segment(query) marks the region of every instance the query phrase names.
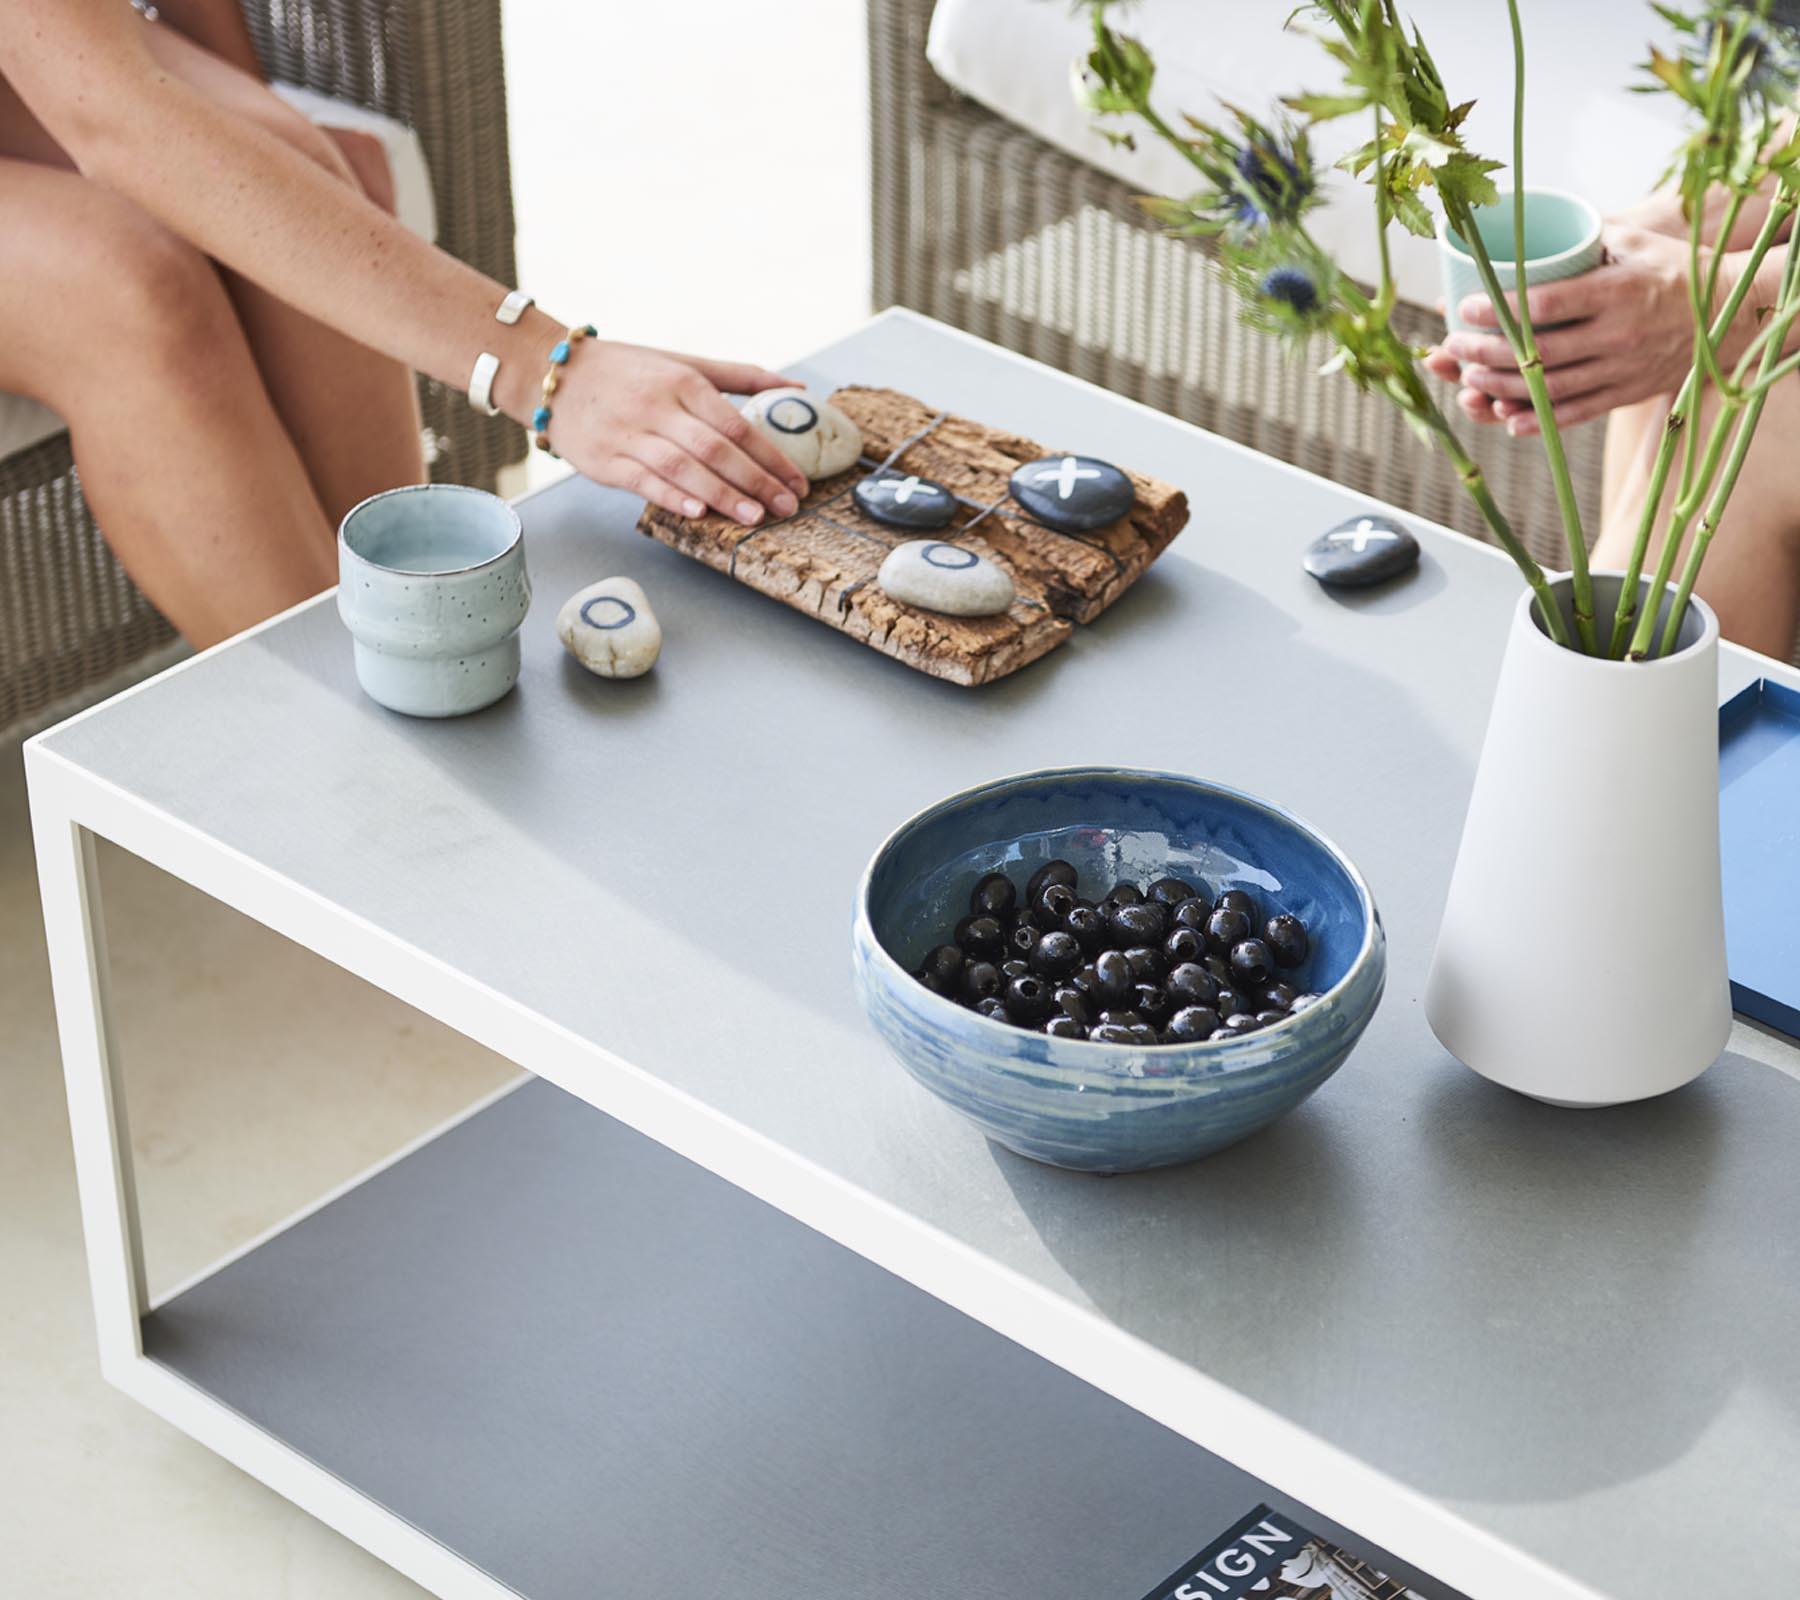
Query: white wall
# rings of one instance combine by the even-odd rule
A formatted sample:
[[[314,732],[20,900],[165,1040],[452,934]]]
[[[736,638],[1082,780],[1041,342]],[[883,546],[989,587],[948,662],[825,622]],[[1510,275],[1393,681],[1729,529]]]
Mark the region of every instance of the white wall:
[[[592,321],[606,336],[777,366],[855,326],[869,311],[867,77],[861,0],[505,0],[505,39],[520,281],[557,318]]]

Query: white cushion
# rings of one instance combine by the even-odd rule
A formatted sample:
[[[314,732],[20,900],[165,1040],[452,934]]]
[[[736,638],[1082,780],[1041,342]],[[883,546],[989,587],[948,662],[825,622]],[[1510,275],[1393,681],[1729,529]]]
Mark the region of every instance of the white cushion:
[[[430,178],[421,141],[413,130],[391,118],[298,86],[277,83],[274,91],[319,126],[360,129],[381,139],[395,179],[397,217],[417,234],[430,239],[436,238],[436,218]],[[34,401],[0,391],[0,459],[62,432],[64,424],[54,412]]]
[[[1682,133],[1673,96],[1628,93],[1653,31],[1667,29],[1640,4],[1569,5],[1566,0],[1521,0],[1527,55],[1527,183],[1581,192],[1605,214],[1639,199],[1655,185]],[[1071,65],[1091,47],[1090,25],[1058,0],[938,0],[929,34],[928,59],[945,81],[1048,142],[1147,193],[1182,195],[1200,186],[1197,173],[1176,151],[1125,118],[1108,124],[1134,132],[1137,150],[1118,149],[1096,133],[1071,91]],[[1282,93],[1336,88],[1335,64],[1301,28],[1283,30],[1289,0],[1201,6],[1190,0],[1143,0],[1116,13],[1118,29],[1141,39],[1157,59],[1154,103],[1171,123],[1182,110],[1211,121],[1222,120],[1221,98],[1263,117]],[[1478,100],[1465,128],[1477,153],[1511,164],[1512,48],[1505,6],[1470,7],[1468,0],[1415,0],[1403,8],[1417,20],[1453,98]],[[1309,217],[1309,229],[1347,272],[1367,282],[1379,275],[1370,191],[1333,172],[1329,185],[1333,202]],[[1394,227],[1389,231],[1396,279],[1403,298],[1431,307],[1440,296],[1434,244]],[[1328,123],[1314,134],[1321,167],[1369,136],[1361,118]]]

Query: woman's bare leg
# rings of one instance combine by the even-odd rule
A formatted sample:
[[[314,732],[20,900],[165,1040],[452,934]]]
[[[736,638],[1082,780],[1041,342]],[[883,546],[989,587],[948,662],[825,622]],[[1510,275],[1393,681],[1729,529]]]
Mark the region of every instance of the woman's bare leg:
[[[414,376],[401,365],[301,314],[236,274],[224,273],[224,279],[276,411],[303,460],[317,496],[333,526],[349,508],[372,493],[424,479]],[[165,27],[150,28],[153,51],[161,64],[218,103],[271,130],[352,185],[359,183],[340,145],[276,97],[264,85]]]
[[[34,163],[0,160],[0,389],[29,395],[56,409],[70,425],[85,497],[127,572],[193,645],[207,646],[335,582],[334,536],[307,474],[266,392],[230,300],[210,262],[137,209],[73,173]]]
[[[1722,633],[1731,640],[1786,661],[1793,652],[1800,623],[1800,454],[1793,442],[1800,437],[1800,380],[1789,379],[1770,392],[1761,422],[1725,516],[1707,554],[1696,590],[1719,614]],[[1658,399],[1615,411],[1608,421],[1602,528],[1592,556],[1596,567],[1617,569],[1627,565],[1669,402]],[[1659,512],[1647,565],[1653,569],[1665,541],[1680,474],[1679,455]],[[1706,393],[1696,431],[1703,448],[1718,412],[1717,393]]]

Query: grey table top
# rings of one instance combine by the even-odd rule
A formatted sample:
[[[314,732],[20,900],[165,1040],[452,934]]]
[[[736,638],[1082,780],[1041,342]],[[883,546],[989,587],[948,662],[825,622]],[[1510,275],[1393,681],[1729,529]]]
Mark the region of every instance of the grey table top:
[[[1740,1025],[1724,1060],[1690,1089],[1638,1107],[1571,1115],[1499,1091],[1450,1061],[1428,1033],[1418,1002],[1518,578],[1487,551],[1426,528],[1423,570],[1389,592],[1335,599],[1300,572],[1302,543],[1366,500],[914,318],[888,316],[798,366],[811,384],[876,383],[1182,484],[1195,507],[1191,528],[1128,597],[1059,652],[1003,683],[973,692],[925,679],[634,534],[632,501],[572,482],[525,505],[537,603],[525,626],[521,689],[489,713],[443,725],[397,719],[360,696],[336,611],[322,603],[46,740],[48,748],[684,1091],[703,1103],[1381,1469],[1479,1528],[1612,1596],[1671,1594],[1676,1574],[1709,1570],[1720,1528],[1791,1524],[1800,1478],[1800,1166],[1800,1094],[1792,1045]],[[1391,938],[1385,1003],[1349,1064],[1297,1114],[1248,1143],[1186,1170],[1102,1182],[1035,1166],[996,1148],[909,1082],[863,1024],[847,980],[847,907],[860,867],[893,823],[944,793],[1010,770],[1088,761],[1194,770],[1289,803],[1348,849],[1371,881]],[[667,630],[663,663],[635,685],[592,681],[562,656],[551,625],[563,594],[615,571],[643,581]],[[1268,687],[1264,714],[1227,713],[1211,684],[1234,662]],[[1767,664],[1727,651],[1727,690]]]

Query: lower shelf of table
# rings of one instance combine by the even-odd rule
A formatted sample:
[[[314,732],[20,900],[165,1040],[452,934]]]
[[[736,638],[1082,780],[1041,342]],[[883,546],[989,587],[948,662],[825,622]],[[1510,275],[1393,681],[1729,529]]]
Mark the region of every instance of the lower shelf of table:
[[[1261,1500],[1355,1548],[1355,1536],[726,1183],[546,1084],[530,1082],[145,1317],[145,1353],[529,1600],[728,1594],[748,1600],[1136,1600]],[[1430,1600],[1455,1600],[1448,1591],[1391,1560]]]

